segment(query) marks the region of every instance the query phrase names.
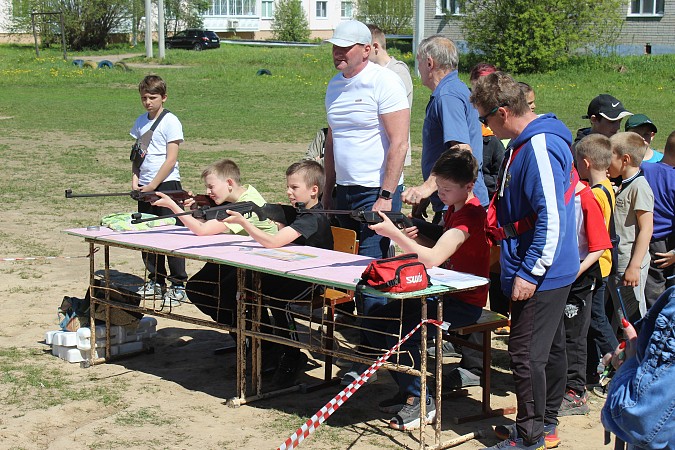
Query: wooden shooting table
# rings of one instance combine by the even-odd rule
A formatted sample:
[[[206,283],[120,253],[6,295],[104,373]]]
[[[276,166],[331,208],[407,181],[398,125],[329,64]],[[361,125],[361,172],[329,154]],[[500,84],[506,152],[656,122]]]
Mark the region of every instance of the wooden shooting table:
[[[308,299],[309,314],[301,317],[307,325],[307,339],[303,342],[287,339],[266,331],[261,320],[261,309],[266,306],[260,287],[261,274],[270,274],[338,289],[353,290],[364,269],[372,259],[362,256],[305,246],[288,246],[278,249],[266,249],[249,237],[223,234],[212,236],[196,236],[185,227],[165,226],[142,231],[117,232],[103,227],[99,230],[75,229],[65,230],[70,235],[83,238],[90,246],[91,322],[93,326],[96,304],[103,305],[109,319],[111,307],[224,330],[237,333],[237,397],[228,400],[228,405],[235,406],[276,395],[304,390],[306,385],[298,385],[272,392],[263,392],[262,386],[260,341],[265,340],[289,345],[328,356],[359,362],[373,363],[347,348],[334,348],[332,341],[324,339],[326,320],[333,320],[333,316],[323,313],[317,322],[311,314],[311,305],[317,305],[316,299]],[[104,295],[95,296],[95,287],[100,290],[100,283],[96,285],[96,263],[93,249],[97,244],[104,247],[104,275],[103,286],[110,287],[110,247],[139,251],[237,267],[238,294],[236,326],[226,326],[209,319],[200,319],[177,313],[175,308],[166,307],[156,308],[156,303],[132,305],[112,299],[110,288],[103,290]],[[453,291],[471,289],[487,283],[487,279],[434,268],[429,273],[446,283],[433,285],[422,291],[400,294],[386,294],[378,291],[377,295],[395,299],[422,298],[421,317],[427,319],[427,297],[440,295]],[[441,420],[442,358],[437,358],[434,374],[436,381],[436,404],[435,447],[425,447],[424,426],[420,430],[420,448],[441,448]],[[421,377],[422,392],[426,392],[427,363],[427,329],[424,325],[421,330],[422,357],[420,370],[393,362],[382,366],[389,370],[403,371]],[[106,321],[106,352],[104,358],[99,358],[91,351],[90,365],[94,365],[111,359],[109,321]],[[437,326],[436,337],[436,354],[442,354],[443,331]],[[250,385],[255,389],[247,396],[247,362],[249,355],[251,363]],[[442,302],[437,302],[437,317],[442,317]],[[91,342],[96,342],[95,327],[91,326]],[[454,273],[457,277],[458,288],[451,287]],[[250,356],[246,351],[246,338],[251,342]],[[425,402],[422,402],[421,417],[425,416]],[[410,330],[401,330],[398,339]],[[323,385],[328,382],[336,380],[325,379]]]

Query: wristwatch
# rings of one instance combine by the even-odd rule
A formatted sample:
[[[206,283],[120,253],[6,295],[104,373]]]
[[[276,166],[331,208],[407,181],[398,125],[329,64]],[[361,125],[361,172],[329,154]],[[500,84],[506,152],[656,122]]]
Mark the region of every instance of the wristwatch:
[[[392,195],[391,192],[384,189],[381,189],[379,192],[378,197],[386,200],[390,200],[392,199]]]

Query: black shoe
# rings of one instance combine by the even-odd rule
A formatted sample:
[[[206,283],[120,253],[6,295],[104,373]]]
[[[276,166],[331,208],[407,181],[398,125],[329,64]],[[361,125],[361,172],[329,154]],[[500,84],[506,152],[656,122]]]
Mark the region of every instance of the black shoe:
[[[299,350],[295,349],[297,351],[287,351],[282,354],[279,359],[279,364],[274,374],[273,383],[276,389],[281,389],[295,385],[300,374],[306,370],[308,359],[307,355]]]
[[[449,372],[446,376],[443,377],[443,392],[446,392],[461,389],[473,386],[480,386],[480,377],[465,369],[458,367]]]
[[[442,344],[442,351],[443,357],[460,357],[462,356],[452,343],[445,341]],[[427,348],[427,355],[430,357],[435,358],[436,354],[436,349],[435,344]]]

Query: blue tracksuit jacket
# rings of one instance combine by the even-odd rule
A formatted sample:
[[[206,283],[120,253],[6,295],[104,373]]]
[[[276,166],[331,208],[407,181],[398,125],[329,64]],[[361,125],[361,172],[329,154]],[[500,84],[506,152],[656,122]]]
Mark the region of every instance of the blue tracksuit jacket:
[[[572,135],[565,125],[551,113],[539,117],[530,123],[517,138],[513,139],[505,155],[502,177],[496,205],[498,222],[501,227],[536,213],[535,227],[516,237],[504,239],[501,244],[501,281],[504,292],[510,297],[514,278],[518,276],[537,285],[537,290],[551,290],[569,285],[575,280],[579,265],[575,219],[574,201],[565,202],[565,193],[570,186],[573,160],[570,148]],[[510,155],[512,151],[522,147],[511,161]]]

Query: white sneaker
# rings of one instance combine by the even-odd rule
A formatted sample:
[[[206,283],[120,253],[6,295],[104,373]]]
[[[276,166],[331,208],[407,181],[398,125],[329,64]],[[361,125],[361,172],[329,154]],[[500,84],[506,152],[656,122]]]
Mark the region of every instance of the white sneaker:
[[[164,299],[163,306],[165,307],[169,306],[174,307],[180,306],[187,298],[185,288],[182,286],[173,286],[167,289],[164,295]]]
[[[162,286],[151,280],[147,282],[143,286],[139,288],[137,292],[140,296],[145,297],[162,297]]]

